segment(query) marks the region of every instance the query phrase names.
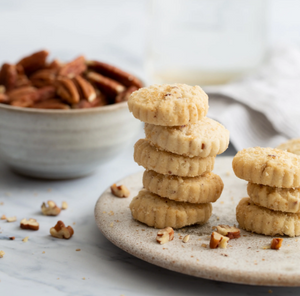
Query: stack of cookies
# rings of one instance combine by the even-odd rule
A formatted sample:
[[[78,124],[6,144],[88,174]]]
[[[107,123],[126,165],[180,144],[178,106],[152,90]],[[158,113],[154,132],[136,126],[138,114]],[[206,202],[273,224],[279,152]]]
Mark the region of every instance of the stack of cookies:
[[[247,189],[249,197],[241,199],[236,209],[236,216],[240,227],[246,230],[262,234],[274,236],[277,235],[287,235],[292,237],[300,235],[300,159],[297,155],[277,149],[256,147],[257,148],[250,148],[239,151],[232,161],[233,169],[236,176],[249,182]]]
[[[220,177],[212,172],[216,155],[222,153],[227,149],[229,141],[229,133],[222,125],[211,119],[205,117],[208,110],[208,98],[204,91],[198,86],[190,86],[182,84],[174,85],[155,85],[135,91],[130,97],[128,103],[129,109],[135,117],[146,123],[145,127],[146,139],[140,139],[134,146],[134,160],[146,169],[143,176],[143,183],[144,187],[132,201],[130,207],[133,218],[150,226],[157,228],[171,227],[178,228],[194,224],[204,224],[210,218],[212,211],[211,202],[215,202],[221,195],[223,188],[223,183]]]

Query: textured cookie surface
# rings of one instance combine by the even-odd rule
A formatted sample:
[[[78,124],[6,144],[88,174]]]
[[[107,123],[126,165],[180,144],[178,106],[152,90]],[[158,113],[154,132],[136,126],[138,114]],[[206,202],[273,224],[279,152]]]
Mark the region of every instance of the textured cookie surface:
[[[210,172],[197,177],[180,177],[172,175],[162,175],[150,170],[145,170],[143,177],[143,184],[146,189],[162,197],[168,198],[172,200],[193,203],[202,203],[215,202],[220,196],[222,192],[224,185],[221,178],[217,175]]]
[[[300,213],[300,188],[294,188],[296,189],[270,187],[270,186],[251,183],[249,181],[247,188],[248,194],[253,203],[259,206],[265,207],[273,210],[278,211],[296,213]]]
[[[185,177],[190,177],[199,176],[204,173],[212,171],[214,166],[215,157],[210,156],[205,158],[195,157],[191,158],[182,156],[168,152],[159,150],[151,145],[148,141],[144,139],[139,139],[136,143],[134,147],[134,160],[140,165],[149,170],[153,170],[161,174],[170,175],[175,175]]]
[[[250,148],[239,151],[233,159],[232,166],[236,176],[252,183],[267,185],[272,187],[291,188],[300,187],[300,157],[294,154],[277,149],[256,147],[254,148]]]
[[[175,127],[168,127],[149,124],[145,124],[145,130],[146,138],[154,145],[164,150],[174,153],[191,157],[197,156],[200,157],[215,156],[224,152],[228,148],[229,140],[229,131],[225,129],[225,127],[212,119],[206,117],[194,124],[186,125]]]
[[[295,138],[297,139],[292,139],[284,143],[280,144],[277,148],[278,149],[285,150],[285,151],[299,155],[300,155],[300,138]]]
[[[174,228],[181,228],[185,226],[196,224],[203,224],[207,222],[211,215],[212,211],[212,207],[210,203],[202,204],[193,204],[181,202],[177,202],[161,197],[146,190],[142,189],[136,197],[131,201],[130,208],[133,218],[152,227],[159,228],[171,227]]]
[[[300,235],[300,214],[292,213],[286,213],[275,211],[270,210],[266,208],[260,207],[256,205],[248,198],[243,198],[239,203],[236,209],[236,217],[240,227],[248,231],[255,232],[255,233],[273,236],[278,235],[286,235],[292,237]]]
[[[132,93],[128,101],[128,107],[135,117],[146,123],[165,126],[179,126],[197,122],[207,115],[208,107],[208,97],[204,91],[198,86],[190,86],[183,84],[176,84],[172,85],[164,84],[162,85],[152,85],[148,87],[142,88]]]

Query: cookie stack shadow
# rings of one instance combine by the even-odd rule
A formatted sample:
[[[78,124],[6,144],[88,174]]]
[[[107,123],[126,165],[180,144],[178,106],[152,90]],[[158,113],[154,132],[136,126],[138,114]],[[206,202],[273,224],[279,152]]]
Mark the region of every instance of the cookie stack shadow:
[[[229,133],[222,125],[206,116],[208,109],[208,97],[198,85],[194,87],[181,84],[175,85],[155,85],[135,91],[128,100],[129,109],[135,117],[145,122],[145,130],[146,138],[138,140],[134,147],[134,160],[146,169],[143,176],[143,188],[132,201],[130,207],[133,218],[152,227],[159,228],[169,227],[180,228],[190,225],[206,223],[212,214],[212,207],[211,203],[216,201],[220,196],[224,186],[221,177],[212,173],[216,155],[222,153],[227,149],[229,141]]]
[[[293,237],[300,235],[300,159],[297,155],[277,149],[256,147],[242,150],[237,153],[233,160],[233,169],[237,177],[248,181],[247,190],[249,197],[242,198],[236,209],[236,217],[240,227],[248,231],[271,236],[280,235],[285,235]]]

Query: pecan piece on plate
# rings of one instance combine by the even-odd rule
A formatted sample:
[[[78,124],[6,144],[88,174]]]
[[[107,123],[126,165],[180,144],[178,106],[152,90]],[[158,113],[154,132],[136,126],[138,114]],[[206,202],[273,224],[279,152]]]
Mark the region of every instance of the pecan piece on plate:
[[[76,86],[72,79],[64,77],[59,77],[57,80],[57,94],[64,100],[71,104],[75,104],[79,102],[80,98],[80,96]]]
[[[34,86],[39,87],[54,85],[57,73],[57,69],[44,69],[37,71],[33,74],[30,76],[30,80]]]
[[[86,69],[86,65],[84,56],[81,56],[68,63],[63,65],[60,69],[58,73],[59,76],[67,76],[68,78],[72,78],[83,73]]]
[[[102,62],[96,61],[88,61],[87,64],[89,69],[108,77],[113,79],[128,87],[131,86],[135,86],[140,89],[143,85],[141,81],[136,77],[116,67]]]
[[[25,57],[18,62],[17,65],[22,65],[27,76],[28,75],[29,75],[36,71],[45,67],[46,63],[46,59],[49,53],[45,50],[43,50],[38,52],[37,52]]]
[[[15,65],[7,64],[9,63],[4,63],[1,68],[0,73],[0,84],[5,86],[7,92],[15,88],[18,76],[18,74],[17,69]]]
[[[85,99],[89,102],[93,102],[96,98],[96,92],[94,88],[91,83],[90,83],[85,79],[82,77],[78,75],[73,79],[81,95],[81,97]]]
[[[129,87],[121,93],[117,95],[115,99],[115,103],[119,103],[121,102],[128,101],[128,99],[132,92],[136,91],[138,88],[135,86],[131,86]]]
[[[87,75],[87,79],[91,82],[95,84],[99,89],[109,96],[114,97],[125,90],[125,86],[114,80],[104,76],[95,72],[88,72]]]

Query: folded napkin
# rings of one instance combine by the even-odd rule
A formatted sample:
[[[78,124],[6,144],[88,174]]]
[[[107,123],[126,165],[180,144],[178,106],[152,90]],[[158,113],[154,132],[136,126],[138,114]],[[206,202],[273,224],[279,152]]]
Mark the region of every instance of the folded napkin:
[[[210,106],[208,116],[221,122],[231,132],[231,141],[237,150],[249,147],[259,146],[266,147],[275,147],[279,144],[291,138],[300,137],[300,50],[292,47],[281,47],[273,50],[270,54],[268,61],[256,71],[241,79],[225,85],[213,87],[205,89],[208,94],[210,99],[209,104]]]

